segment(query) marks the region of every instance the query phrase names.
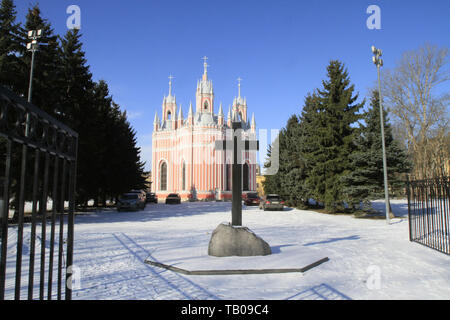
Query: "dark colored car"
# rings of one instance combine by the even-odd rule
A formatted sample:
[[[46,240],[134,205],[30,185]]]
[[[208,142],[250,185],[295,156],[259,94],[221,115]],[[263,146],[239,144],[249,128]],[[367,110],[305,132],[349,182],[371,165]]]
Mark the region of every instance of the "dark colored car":
[[[146,193],[146,202],[148,203],[150,202],[154,203],[158,203],[158,199],[156,194],[151,192],[150,193]]]
[[[279,195],[275,194],[268,194],[262,198],[259,205],[259,209],[263,209],[264,211],[269,210],[283,210],[284,208],[284,201],[282,201]]]
[[[247,193],[245,197],[244,198],[244,204],[248,206],[250,206],[255,205],[255,206],[260,204],[260,199],[257,193]]]
[[[145,200],[145,196],[139,193],[126,193],[122,195],[121,195],[117,201],[116,206],[118,211],[125,210],[135,210],[144,209],[146,204]]]
[[[181,202],[181,197],[176,193],[172,193],[168,195],[165,201],[166,204],[180,204]]]

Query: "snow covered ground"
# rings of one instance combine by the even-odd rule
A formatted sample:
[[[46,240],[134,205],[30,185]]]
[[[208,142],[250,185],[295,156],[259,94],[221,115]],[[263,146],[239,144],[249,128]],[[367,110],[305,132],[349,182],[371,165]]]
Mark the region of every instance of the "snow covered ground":
[[[291,299],[450,299],[450,257],[418,244],[409,242],[406,200],[394,200],[392,206],[395,213],[404,217],[394,219],[390,225],[383,220],[356,219],[349,216],[323,214],[311,211],[288,209],[282,212],[264,212],[255,207],[243,207],[243,224],[269,243],[272,249],[272,255],[261,257],[232,257],[220,258],[207,256],[208,243],[212,232],[220,223],[231,221],[231,203],[210,202],[204,203],[184,203],[180,205],[149,204],[144,211],[130,212],[105,211],[76,216],[75,233],[74,264],[80,272],[79,285],[73,292],[73,299]],[[188,276],[145,264],[143,260],[147,259],[189,270],[221,269],[300,268],[327,256],[329,261],[302,274],[296,273],[252,275]],[[14,241],[13,236],[8,245],[9,251],[8,273],[14,272]],[[7,296],[13,297],[13,282],[7,281]],[[384,209],[384,202],[378,201],[373,204],[378,209]],[[25,245],[29,237],[29,228],[25,228]],[[24,291],[26,295],[26,280],[24,280]],[[10,233],[15,231],[13,226]]]

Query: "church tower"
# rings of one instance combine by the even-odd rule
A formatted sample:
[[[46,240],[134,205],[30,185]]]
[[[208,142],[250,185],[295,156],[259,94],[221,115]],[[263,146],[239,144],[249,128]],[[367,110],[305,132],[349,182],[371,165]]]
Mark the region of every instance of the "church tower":
[[[207,68],[208,68],[206,61],[208,59],[206,56],[203,58],[204,62],[204,73],[201,81],[198,81],[196,95],[196,113],[210,113],[212,116],[214,109],[214,96],[212,82],[211,80],[208,80]]]
[[[234,99],[232,109],[233,113],[235,113],[240,116],[240,118],[243,122],[247,123],[248,119],[247,118],[247,105],[246,98],[241,97],[241,78],[238,78],[238,97]]]
[[[169,128],[173,129],[176,124],[176,111],[177,113],[176,97],[172,95],[172,79],[174,78],[171,74],[169,77],[169,95],[163,98],[162,113],[162,117],[163,125],[167,128]]]

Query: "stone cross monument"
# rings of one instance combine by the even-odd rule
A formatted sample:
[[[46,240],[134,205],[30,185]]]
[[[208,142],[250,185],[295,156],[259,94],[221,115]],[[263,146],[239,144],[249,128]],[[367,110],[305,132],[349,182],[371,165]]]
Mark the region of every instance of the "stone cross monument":
[[[233,121],[232,124],[233,140],[228,140],[216,141],[216,150],[233,150],[232,177],[232,220],[231,224],[234,226],[242,226],[242,155],[242,151],[246,151],[259,150],[259,141],[255,140],[252,141],[248,140],[242,140],[242,125],[241,121]]]
[[[232,123],[233,136],[233,140],[216,141],[216,150],[233,150],[232,179],[232,220],[231,224],[220,224],[214,231],[211,237],[208,250],[209,255],[220,257],[233,256],[258,256],[271,254],[271,247],[263,240],[246,227],[242,227],[242,151],[258,150],[260,143],[256,140],[242,140],[242,123],[235,118]]]

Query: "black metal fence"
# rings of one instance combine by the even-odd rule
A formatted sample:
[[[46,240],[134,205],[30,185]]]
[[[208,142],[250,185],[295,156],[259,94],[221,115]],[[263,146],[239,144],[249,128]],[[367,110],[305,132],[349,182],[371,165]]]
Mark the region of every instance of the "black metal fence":
[[[0,86],[0,222],[1,226],[0,299],[61,299],[71,299],[70,271],[73,263],[74,221],[74,201],[78,134],[33,105]]]
[[[409,227],[410,229],[410,241],[414,241],[444,253],[450,254],[450,216],[449,212],[450,194],[450,177],[442,177],[433,179],[410,181],[407,182]]]

